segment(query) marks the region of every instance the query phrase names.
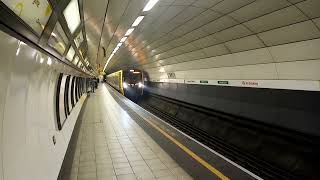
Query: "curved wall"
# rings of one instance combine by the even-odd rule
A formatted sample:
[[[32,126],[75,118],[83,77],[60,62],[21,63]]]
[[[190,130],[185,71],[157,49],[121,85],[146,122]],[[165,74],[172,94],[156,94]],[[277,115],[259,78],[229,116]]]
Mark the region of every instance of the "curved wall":
[[[55,106],[55,100],[57,85],[57,81],[60,73],[76,76],[84,76],[84,75],[55,59],[44,54],[1,31],[0,32],[0,43],[1,55],[0,60],[1,64],[0,69],[0,138],[0,179],[9,180],[27,179],[42,180],[56,180],[77,118],[86,97],[83,93],[79,102],[74,106],[61,131],[57,130],[57,124]]]

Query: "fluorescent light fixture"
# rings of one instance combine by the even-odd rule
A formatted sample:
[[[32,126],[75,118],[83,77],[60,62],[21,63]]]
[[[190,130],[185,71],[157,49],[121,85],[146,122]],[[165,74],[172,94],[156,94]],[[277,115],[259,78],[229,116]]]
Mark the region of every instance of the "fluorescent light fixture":
[[[115,54],[119,48],[118,46],[113,50],[112,54]]]
[[[149,1],[146,5],[143,10],[144,12],[147,11],[151,10],[153,7],[159,0],[149,0]]]
[[[118,42],[117,47],[120,47],[122,44],[123,43],[119,43]]]
[[[127,37],[123,37],[120,41],[122,44],[127,38]]]
[[[129,28],[125,34],[125,36],[129,36],[134,30],[134,28],[130,28],[130,30]]]
[[[136,18],[136,19],[132,25],[132,27],[138,26],[142,20],[143,20],[144,16],[140,16]]]
[[[68,28],[69,28],[71,33],[73,34],[77,28],[80,24],[81,20],[80,19],[80,15],[79,11],[78,0],[71,0],[70,2],[63,12],[65,18],[67,22]]]
[[[130,72],[134,72],[133,68],[132,70],[131,68]]]
[[[114,53],[112,53],[108,59],[109,62],[114,55]]]

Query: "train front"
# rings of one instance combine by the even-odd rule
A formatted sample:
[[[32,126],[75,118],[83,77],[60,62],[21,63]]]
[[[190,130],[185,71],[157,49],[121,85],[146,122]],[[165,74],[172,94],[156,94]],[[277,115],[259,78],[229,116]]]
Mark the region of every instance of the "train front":
[[[143,96],[144,83],[143,79],[143,75],[142,71],[138,70],[136,70],[130,69],[132,70],[124,71],[123,72],[123,85],[124,95],[133,101],[137,101],[142,94]]]

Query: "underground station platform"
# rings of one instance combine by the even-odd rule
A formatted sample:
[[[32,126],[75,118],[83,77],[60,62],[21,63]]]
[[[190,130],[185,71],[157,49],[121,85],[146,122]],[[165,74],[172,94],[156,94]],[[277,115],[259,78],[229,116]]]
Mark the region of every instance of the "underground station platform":
[[[70,142],[59,176],[60,180],[71,179],[69,180],[114,179],[120,180],[139,179],[160,179],[158,180],[185,179],[261,179],[261,178],[227,158],[202,144],[131,101],[107,84],[100,84],[99,88],[88,97],[81,112]]]

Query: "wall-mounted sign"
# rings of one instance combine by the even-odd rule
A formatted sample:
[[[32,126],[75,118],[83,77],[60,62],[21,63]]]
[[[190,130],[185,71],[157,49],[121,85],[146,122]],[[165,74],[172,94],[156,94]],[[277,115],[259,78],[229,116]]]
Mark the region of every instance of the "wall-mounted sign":
[[[167,73],[168,78],[171,79],[175,79],[176,77],[175,73],[171,72],[172,73]]]
[[[223,85],[229,84],[229,81],[217,81],[218,84],[225,84]]]
[[[186,80],[187,83],[195,83],[195,81],[193,80]]]
[[[260,84],[256,81],[243,81],[240,83],[244,86],[257,86]]]

